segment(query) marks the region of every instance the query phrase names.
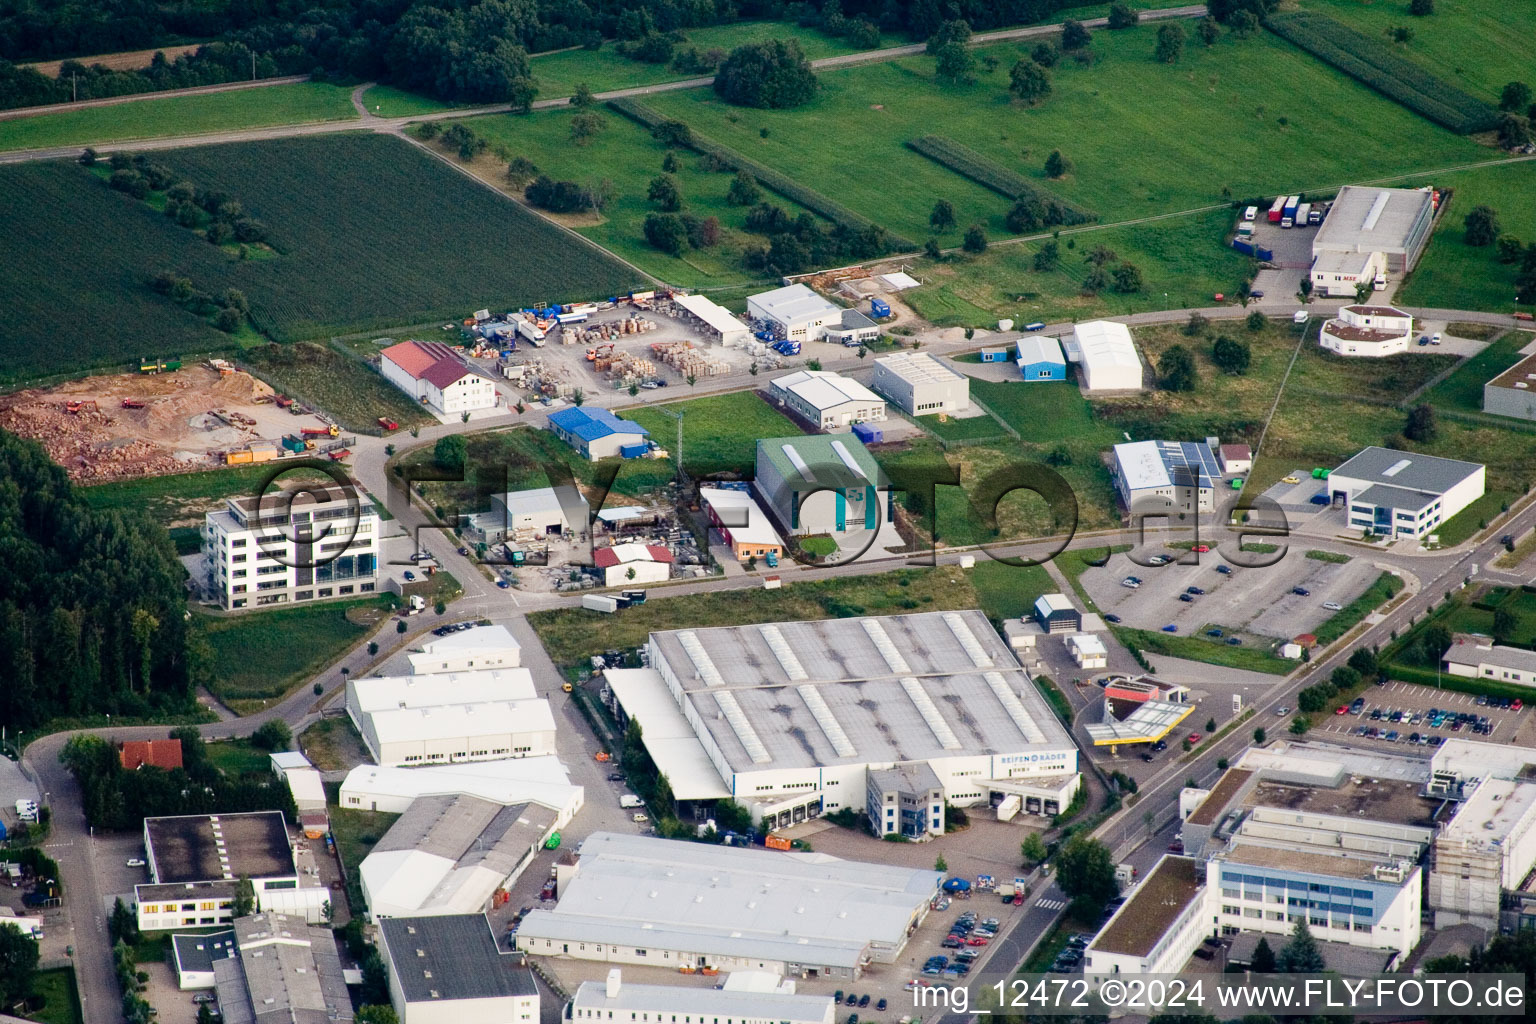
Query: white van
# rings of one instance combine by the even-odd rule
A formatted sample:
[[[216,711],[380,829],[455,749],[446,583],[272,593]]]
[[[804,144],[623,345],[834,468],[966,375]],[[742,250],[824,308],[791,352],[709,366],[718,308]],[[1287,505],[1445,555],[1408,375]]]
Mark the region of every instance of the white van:
[[[1305,310],[1298,310],[1293,315],[1293,324],[1305,324],[1309,318],[1309,313]]]
[[[1258,208],[1255,206],[1247,206],[1243,214],[1243,220],[1246,222],[1254,222],[1257,216]]]

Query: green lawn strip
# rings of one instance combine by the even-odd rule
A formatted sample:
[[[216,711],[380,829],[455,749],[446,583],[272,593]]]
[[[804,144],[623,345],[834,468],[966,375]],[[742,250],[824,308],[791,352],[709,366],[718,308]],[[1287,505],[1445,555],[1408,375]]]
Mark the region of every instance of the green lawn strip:
[[[979,605],[995,623],[1018,620],[1030,614],[1036,599],[1043,594],[1056,591],[1055,584],[1044,566],[1017,566],[995,560],[984,554],[978,554],[975,566],[966,572],[979,600]]]
[[[1513,310],[1519,265],[1500,263],[1494,246],[1477,247],[1465,245],[1464,218],[1475,206],[1486,205],[1496,210],[1502,231],[1526,241],[1536,237],[1536,164],[1525,161],[1411,179],[1400,184],[1400,188],[1429,184],[1454,192],[1418,265],[1399,289],[1394,300],[1403,305],[1505,312]],[[1527,311],[1532,297],[1525,296]]]
[[[1037,443],[1079,441],[1087,448],[1114,444],[1119,435],[1111,426],[1096,419],[1093,408],[1073,382],[996,382],[973,379],[970,383],[971,393],[1004,422],[1016,430],[1025,441]]]
[[[1343,564],[1352,560],[1352,556],[1336,552],[1314,549],[1305,553],[1306,558],[1328,563]]]
[[[210,646],[212,657],[212,691],[235,710],[257,710],[303,683],[358,642],[372,627],[353,620],[383,615],[384,598],[373,597],[248,612],[226,616],[195,614],[191,621],[193,635]],[[303,643],[294,643],[295,636],[303,637]]]
[[[829,195],[892,230],[918,239],[929,236],[928,213],[937,197],[952,200],[959,228],[939,240],[954,247],[966,226],[981,221],[995,239],[1005,234],[1006,200],[906,149],[906,140],[939,129],[999,163],[1045,184],[1043,162],[1059,148],[1077,169],[1048,188],[1112,221],[1230,203],[1234,200],[1487,158],[1487,149],[1436,127],[1266,32],[1243,41],[1226,37],[1212,47],[1186,46],[1181,63],[1169,67],[1151,59],[1155,29],[1142,30],[1094,33],[1092,65],[1066,61],[1053,69],[1054,92],[1035,108],[1015,106],[1006,91],[1009,69],[1035,45],[1029,40],[981,48],[976,55],[997,59],[996,70],[978,68],[973,86],[936,83],[933,58],[921,56],[821,73],[821,95],[803,107],[780,111],[745,110],[722,103],[705,90],[682,91],[647,97],[648,105]],[[1317,117],[1275,102],[1282,95],[1306,95]],[[1167,111],[1179,110],[1181,131],[1167,131]],[[1209,144],[1214,138],[1243,139],[1241,147]],[[1114,125],[1113,131],[1083,133],[1083,125]],[[1398,137],[1414,137],[1414,148],[1395,145]]]
[[[801,550],[811,557],[824,558],[833,554],[837,551],[837,542],[829,536],[811,535],[796,539]]]
[[[691,399],[663,406],[639,407],[625,411],[622,415],[646,428],[657,443],[670,452],[669,462],[676,464],[677,414],[682,415],[684,470],[696,477],[714,473],[736,473],[750,476],[755,464],[757,439],[803,433],[793,421],[769,404],[757,391],[746,391]]]
[[[439,421],[363,361],[348,356],[325,344],[300,343],[291,345],[265,345],[248,350],[242,358],[257,374],[278,390],[324,411],[346,430],[378,430],[378,418],[385,417],[394,420],[403,427],[436,425]]]
[[[360,866],[363,860],[400,816],[394,813],[366,811],[329,805],[327,809],[331,834],[336,844],[337,854],[345,872],[349,905],[354,916],[361,914],[366,908],[360,880]]]
[[[1063,725],[1070,729],[1072,724],[1072,710],[1070,702],[1055,681],[1048,676],[1041,675],[1033,678],[1034,683]]]
[[[1402,581],[1390,572],[1383,571],[1361,595],[1332,615],[1312,631],[1321,646],[1327,646],[1346,634],[1368,615],[1394,597],[1402,588]]]
[[[467,106],[463,104],[447,102],[388,85],[373,85],[363,93],[362,100],[368,111],[376,116],[386,118],[407,117],[444,111]]]
[[[162,476],[136,478],[78,487],[77,491],[93,508],[142,514],[161,525],[192,524],[201,527],[205,512],[221,508],[225,498],[253,494],[278,470],[275,465],[261,464]],[[320,470],[295,467],[283,475],[283,481],[322,481],[328,479]]]
[[[73,967],[42,969],[35,974],[33,988],[35,996],[40,997],[44,1003],[40,1009],[28,1013],[26,1019],[44,1024],[82,1024],[83,1016]]]
[[[1007,443],[1009,436],[990,415],[985,415],[962,418],[951,416],[930,415],[915,418],[919,425],[942,439],[949,441],[979,440],[984,439]]]
[[[270,753],[253,745],[249,739],[227,739],[205,744],[208,760],[233,780],[243,776],[264,774],[271,771]]]
[[[1531,341],[1532,335],[1524,332],[1510,332],[1466,360],[1448,377],[1426,393],[1423,399],[1438,407],[1472,413],[1482,413],[1484,385],[1520,359],[1519,350]]]
[[[1166,655],[1233,668],[1282,675],[1296,668],[1296,662],[1280,658],[1271,652],[1247,646],[1230,646],[1223,642],[1213,642],[1198,638],[1124,627],[1111,627],[1120,641],[1128,647],[1138,648],[1150,655]]]
[[[1439,525],[1434,531],[1442,547],[1455,546],[1469,539],[1496,519],[1509,504],[1518,497],[1518,492],[1503,489],[1488,491],[1461,511]]]
[[[185,135],[276,125],[354,119],[357,115],[350,101],[350,87],[310,82],[303,82],[188,96],[135,100],[123,103],[0,120],[0,150],[47,148]]]
[[[682,596],[631,607],[611,616],[578,608],[533,612],[527,617],[557,666],[571,666],[585,661],[591,654],[614,648],[623,649],[643,644],[651,631],[856,616],[973,608],[978,606],[978,593],[959,568],[949,566],[926,569],[904,569],[875,575],[793,583],[776,590],[751,589]]]
[[[321,771],[345,771],[370,759],[355,726],[347,715],[335,718],[319,719],[298,737],[300,748],[308,759]]]

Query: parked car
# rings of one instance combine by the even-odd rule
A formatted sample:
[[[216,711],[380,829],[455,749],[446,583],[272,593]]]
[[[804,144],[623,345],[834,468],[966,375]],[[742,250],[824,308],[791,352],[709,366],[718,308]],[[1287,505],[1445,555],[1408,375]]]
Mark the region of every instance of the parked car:
[[[1291,709],[1290,706],[1284,705],[1277,707],[1275,712],[1277,716],[1284,716],[1290,713]]]
[[[1333,611],[1338,611],[1342,610],[1342,605],[1336,602],[1331,601],[1323,602],[1323,608]]]
[[[887,1009],[888,1003],[886,998],[882,997],[877,1002],[875,1007],[878,1012],[883,1012]]]
[[[1162,627],[1162,632],[1173,633],[1178,633],[1178,627],[1174,624],[1169,624]]]
[[[1192,603],[1194,599],[1192,595],[1188,593],[1182,593],[1178,596],[1178,600],[1185,603]]]
[[[1104,615],[1105,621],[1114,624],[1119,624],[1123,620],[1117,614],[1109,613]]]
[[[1232,569],[1228,566],[1223,564],[1215,566],[1215,571],[1223,575],[1231,575]]]
[[[858,1001],[858,1007],[863,1008],[868,1007],[871,1000],[869,994],[862,994]]]
[[[1224,634],[1223,630],[1219,628],[1215,628],[1207,630],[1206,635],[1215,638],[1221,638]]]
[[[1198,544],[1191,548],[1192,552],[1199,553],[1207,553],[1211,550],[1208,544]]]
[[[1131,589],[1138,589],[1142,582],[1134,577],[1127,577],[1121,580],[1121,586]]]
[[[1144,753],[1140,756],[1142,760],[1149,763],[1154,761],[1155,759],[1154,755],[1150,753]]]
[[[1240,637],[1233,636],[1226,639],[1225,643],[1232,646],[1241,645],[1243,642]]]
[[[408,581],[412,581],[416,578],[414,571],[406,570],[403,574],[404,579]]]
[[[1203,738],[1202,733],[1192,733],[1187,737],[1187,741],[1192,744],[1198,744]]]
[[[1186,593],[1198,596],[1203,595],[1207,592],[1203,588],[1196,586],[1190,586],[1186,588]]]
[[[1292,587],[1291,593],[1297,596],[1309,596],[1310,592],[1308,589],[1300,586]]]
[[[144,859],[135,857],[136,858],[131,858],[126,861],[126,866],[133,868],[141,868],[146,866],[146,862]]]
[[[1184,852],[1184,845],[1182,841],[1177,839],[1168,845],[1167,850],[1172,853],[1181,854]]]
[[[964,945],[963,940],[955,935],[950,935],[941,941],[941,948],[952,949],[958,949]]]
[[[1349,710],[1348,706],[1344,705],[1341,705],[1336,709],[1335,714],[1341,716],[1347,714]]]

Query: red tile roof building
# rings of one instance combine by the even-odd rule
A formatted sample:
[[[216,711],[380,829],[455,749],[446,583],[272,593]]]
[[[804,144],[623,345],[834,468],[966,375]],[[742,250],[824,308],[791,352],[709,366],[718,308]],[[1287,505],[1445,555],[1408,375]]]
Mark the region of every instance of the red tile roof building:
[[[183,754],[181,741],[177,739],[163,739],[144,741],[124,741],[120,751],[120,760],[122,767],[128,770],[135,770],[145,765],[166,769],[179,768],[183,767]]]

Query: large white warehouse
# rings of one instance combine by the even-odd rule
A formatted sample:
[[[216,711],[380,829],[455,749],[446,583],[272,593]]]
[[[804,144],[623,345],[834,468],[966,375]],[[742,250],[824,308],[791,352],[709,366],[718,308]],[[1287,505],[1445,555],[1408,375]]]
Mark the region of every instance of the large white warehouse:
[[[554,754],[555,724],[547,701],[535,697],[530,673],[520,668],[418,676],[348,679],[346,709],[371,754],[380,765],[420,765]]]
[[[564,765],[553,755],[413,768],[361,765],[351,770],[341,784],[338,801],[343,808],[402,814],[419,797],[464,794],[504,804],[535,802],[556,808],[560,815],[559,825],[563,825],[583,806],[584,788],[570,783]]]
[[[880,422],[887,418],[886,402],[881,397],[856,380],[831,371],[800,370],[770,381],[769,394],[774,400],[786,406],[802,419],[825,431],[849,430],[854,423]]]
[[[489,669],[516,668],[520,663],[520,646],[504,625],[490,625],[461,630],[423,643],[419,652],[408,655],[413,674],[455,673]]]
[[[969,379],[925,352],[906,351],[875,359],[871,388],[884,396],[910,415],[932,415],[957,412],[969,408]]]
[[[827,325],[841,325],[843,308],[831,302],[804,284],[794,284],[747,297],[747,312],[749,317],[773,331],[776,336],[795,341],[815,341],[821,338]]]
[[[650,669],[612,670],[606,676],[618,716],[639,718],[648,749],[682,800],[692,793],[732,795],[769,827],[780,827],[843,808],[867,807],[873,771],[905,765],[926,765],[936,776],[945,801],[961,806],[984,805],[1017,794],[1028,812],[1051,815],[1067,805],[1078,788],[1077,748],[982,613],[967,610],[683,630],[650,634]],[[680,735],[679,716],[691,735]],[[913,820],[912,830],[932,823]],[[900,808],[885,808],[895,820]]]
[[[1075,325],[1073,337],[1064,345],[1069,360],[1078,364],[1084,389],[1088,391],[1114,391],[1139,390],[1143,383],[1143,368],[1127,325],[1111,321],[1091,321]]]

